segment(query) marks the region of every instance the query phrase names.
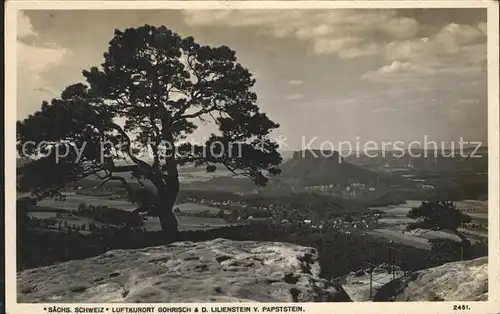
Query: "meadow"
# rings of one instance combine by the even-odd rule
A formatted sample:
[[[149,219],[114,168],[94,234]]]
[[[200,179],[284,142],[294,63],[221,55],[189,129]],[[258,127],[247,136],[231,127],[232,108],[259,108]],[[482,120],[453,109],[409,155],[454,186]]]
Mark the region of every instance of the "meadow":
[[[53,218],[62,222],[65,221],[70,225],[80,226],[95,223],[100,227],[110,226],[110,225],[84,217],[74,215],[74,213],[82,203],[88,206],[92,206],[96,207],[101,206],[113,208],[130,212],[138,207],[124,199],[109,199],[105,197],[100,197],[88,195],[80,195],[72,193],[66,193],[64,200],[49,199],[45,199],[39,202],[36,209],[28,214],[28,216],[40,219],[44,219]],[[203,230],[225,226],[236,225],[220,218],[201,216],[201,214],[206,214],[215,215],[221,210],[216,207],[195,203],[180,203],[175,206],[179,211],[176,210],[176,216],[179,224],[180,230]],[[146,231],[158,231],[161,229],[158,217],[148,217],[143,226]]]

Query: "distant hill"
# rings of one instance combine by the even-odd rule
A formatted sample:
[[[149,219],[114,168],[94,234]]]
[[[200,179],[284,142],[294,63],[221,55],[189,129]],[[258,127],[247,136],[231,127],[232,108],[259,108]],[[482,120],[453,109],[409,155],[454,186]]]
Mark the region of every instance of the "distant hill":
[[[284,151],[280,151],[280,153],[284,161],[288,161],[289,159],[293,158],[293,153],[294,155],[295,151],[291,151],[285,150]]]
[[[245,177],[235,176],[220,176],[218,177],[214,177],[205,181],[197,181],[186,183],[181,183],[181,187],[184,189],[207,190],[219,191],[236,192],[250,192],[256,189],[256,186],[254,182]]]
[[[345,161],[337,152],[313,150],[308,150],[304,151],[298,151],[294,153],[292,158],[280,166],[282,173],[279,177],[288,178],[292,178],[299,179],[309,185],[334,185],[338,184],[343,185],[350,183],[357,183],[378,185],[389,180],[389,178],[382,175],[351,164]]]

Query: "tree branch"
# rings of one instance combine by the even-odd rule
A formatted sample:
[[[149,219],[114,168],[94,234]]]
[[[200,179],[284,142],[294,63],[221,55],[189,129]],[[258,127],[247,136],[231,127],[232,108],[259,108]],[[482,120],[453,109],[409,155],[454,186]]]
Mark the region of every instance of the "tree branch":
[[[157,125],[156,124],[156,119],[153,114],[150,114],[150,120],[152,128],[155,134],[155,146],[152,146],[152,148],[154,156],[154,161],[153,168],[157,171],[159,171],[160,164],[160,160],[158,150],[161,141],[160,137],[161,133]]]
[[[134,171],[138,169],[137,165],[127,165],[125,166],[114,166],[108,170],[112,171],[110,172],[130,172]]]
[[[127,148],[126,152],[130,158],[137,166],[136,170],[138,170],[142,172],[145,176],[150,177],[152,176],[154,171],[152,167],[147,163],[135,157],[131,149],[131,140],[127,133],[118,125],[112,122],[109,126],[110,128],[119,132],[121,136],[123,136],[127,142],[128,147]]]
[[[125,178],[118,176],[113,176],[111,175],[98,185],[92,188],[92,190],[94,190],[100,188],[106,184],[108,182],[113,180],[116,181],[120,181],[124,186],[127,190],[128,193],[133,193],[133,191],[132,189],[125,179]]]

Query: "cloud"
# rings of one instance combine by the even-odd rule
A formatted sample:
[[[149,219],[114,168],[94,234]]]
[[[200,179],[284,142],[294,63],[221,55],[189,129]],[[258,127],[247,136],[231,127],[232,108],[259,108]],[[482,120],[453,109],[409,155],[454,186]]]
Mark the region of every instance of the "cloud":
[[[341,10],[283,10],[279,12],[270,10],[262,11],[237,10],[213,11],[202,10],[183,11],[186,24],[193,26],[218,27],[259,27],[263,33],[280,38],[295,38],[302,41],[306,41],[312,48],[312,52],[318,54],[337,54],[340,58],[347,59],[380,54],[380,43],[384,41],[402,40],[412,38],[420,29],[419,22],[412,18],[396,16],[396,10],[353,10],[343,9]],[[373,41],[375,37],[380,38],[380,42]]]
[[[482,84],[486,85],[486,38],[481,28],[486,27],[481,23],[474,25],[448,23],[440,28],[437,32],[424,37],[398,41],[393,41],[387,44],[383,50],[383,55],[389,63],[377,69],[365,72],[360,78],[361,80],[376,83],[392,84],[402,90],[410,88],[414,91],[431,92],[450,90],[455,89],[459,86],[468,90],[476,89]],[[396,94],[401,94],[396,89]]]
[[[479,22],[477,28],[478,26],[478,30],[479,28],[483,33],[485,36],[487,33],[487,24],[484,22]]]
[[[419,58],[425,58],[431,56],[457,54],[463,46],[481,43],[485,44],[485,36],[479,27],[475,27],[468,25],[463,25],[452,23],[445,26],[437,33],[429,37],[424,37],[412,40],[394,41],[387,45],[385,51],[386,58],[390,60],[409,60]]]
[[[29,70],[35,76],[40,75],[42,71],[48,68],[58,65],[69,51],[65,48],[59,47],[50,48],[33,45],[29,45],[22,42],[17,42],[17,60],[19,68],[24,68]]]
[[[28,114],[39,108],[41,100],[50,99],[53,91],[59,91],[68,84],[81,81],[81,69],[100,64],[115,28],[135,27],[146,24],[159,25],[167,23],[169,28],[195,38],[201,43],[211,45],[226,44],[236,50],[240,61],[260,77],[253,90],[257,93],[261,109],[282,125],[279,132],[288,136],[294,148],[300,148],[300,136],[321,136],[337,141],[336,133],[348,139],[359,135],[363,138],[412,140],[424,131],[432,136],[452,137],[458,134],[483,138],[486,134],[486,92],[484,31],[487,24],[478,22],[478,15],[471,17],[468,10],[455,15],[446,10],[394,10],[377,10],[305,10],[213,11],[193,10],[184,12],[178,10],[127,12],[108,10],[91,12],[83,11],[25,11],[29,18],[25,22],[19,47],[26,52],[19,77],[18,112]],[[448,104],[458,104],[460,99],[479,99],[479,105],[462,105],[462,112],[477,113],[477,118],[448,119],[449,109]],[[393,52],[393,57],[388,57],[387,47],[390,42],[396,50],[408,45],[408,56],[400,56],[400,51]],[[333,114],[339,117],[334,125],[313,123]],[[469,27],[478,29],[484,38],[472,39],[477,32],[466,31]],[[367,72],[373,72],[372,80],[357,80]],[[290,81],[305,80],[303,85],[288,85]],[[40,56],[47,58],[48,62],[37,56],[36,48],[44,48]],[[453,47],[447,53],[440,50],[440,45]],[[198,133],[204,135],[210,132],[201,125]],[[308,124],[308,128],[296,128],[305,119]],[[453,21],[460,27],[452,26],[442,30]],[[56,42],[59,46],[48,46],[49,42]],[[441,38],[435,36],[443,30]]]
[[[307,27],[304,27],[300,29],[297,30],[295,34],[298,38],[303,39],[308,39],[317,37],[321,37],[330,35],[334,33],[334,30],[330,25],[324,24],[320,25]],[[281,34],[283,33],[278,33]]]
[[[43,100],[52,98],[57,95],[55,82],[49,74],[50,70],[60,66],[64,59],[70,54],[69,50],[54,43],[44,43],[39,41],[39,35],[34,29],[29,17],[21,11],[18,16],[18,29],[16,46],[17,50],[17,63],[18,81],[17,85],[18,97],[18,115],[25,116],[33,106],[38,106]]]
[[[409,62],[394,61],[390,64],[384,66],[374,71],[370,71],[363,74],[361,78],[363,80],[378,82],[390,81],[398,79],[402,80],[402,76],[409,74],[411,75],[415,74],[422,75],[430,75],[434,73],[432,69],[420,66],[420,65]]]
[[[289,95],[288,95],[285,97],[289,100],[298,100],[304,98],[304,95],[300,94],[291,94]]]
[[[313,51],[319,54],[338,53],[342,53],[342,51],[351,50],[357,47],[362,44],[364,40],[362,38],[348,37],[342,38],[318,38],[313,44]]]
[[[357,46],[345,47],[347,48],[340,51],[339,52],[339,56],[344,59],[350,59],[359,57],[366,56],[378,55],[380,51],[380,46],[377,44],[373,42],[368,42]]]
[[[59,65],[68,53],[68,50],[61,48],[51,48],[28,45],[22,42],[18,41],[17,46],[17,64],[18,80],[17,84],[18,104],[17,108],[19,116],[25,116],[40,105],[42,101],[56,97],[59,92],[58,91],[56,80],[50,74],[50,70]]]
[[[417,34],[420,28],[419,23],[414,19],[405,17],[407,18],[396,18],[390,19],[384,28],[391,35],[396,38],[400,38],[402,39],[409,38]]]
[[[301,80],[291,80],[287,82],[289,83],[287,84],[292,85],[301,85],[305,82]]]
[[[54,43],[36,43],[36,40],[32,40],[28,43],[22,40],[28,37],[37,38],[38,35],[35,31],[29,17],[24,14],[24,12],[20,11],[18,16],[17,31],[17,62],[19,68],[32,72],[34,78],[35,77],[40,76],[41,72],[50,67],[58,65],[69,51],[65,48],[61,47]]]
[[[379,113],[396,112],[397,110],[397,109],[392,107],[383,107],[379,108],[374,108],[370,110],[371,112],[375,113]]]
[[[25,15],[23,11],[19,11],[18,13],[17,24],[17,38],[22,38],[36,35],[35,30],[34,32],[33,26],[31,22],[27,16]]]
[[[463,25],[455,23],[450,23],[442,28],[442,29],[435,37],[436,41],[441,42],[444,44],[456,44],[460,45],[473,43],[476,40],[484,38],[484,33],[478,27],[474,27],[469,25]]]
[[[468,105],[476,105],[480,103],[479,99],[462,99],[458,101],[459,104]]]

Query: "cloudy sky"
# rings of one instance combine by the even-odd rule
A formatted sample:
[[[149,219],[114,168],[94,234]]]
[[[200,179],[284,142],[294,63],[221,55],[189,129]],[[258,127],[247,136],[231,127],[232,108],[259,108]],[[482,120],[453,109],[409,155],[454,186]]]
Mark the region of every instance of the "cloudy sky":
[[[22,11],[18,19],[18,120],[39,109],[42,101],[59,95],[64,86],[82,81],[81,70],[100,64],[114,30],[145,25],[164,25],[184,36],[193,36],[200,44],[227,45],[237,51],[238,60],[257,77],[255,88],[260,108],[282,126],[274,135],[286,137],[284,149],[300,149],[303,141],[308,142],[317,137],[312,146],[319,147],[321,141],[377,141],[404,141],[423,140],[424,134],[431,140],[449,142],[460,139],[487,141],[486,9],[462,9],[283,10],[181,11],[172,10],[140,11]],[[205,125],[196,136],[200,136],[212,129]]]

